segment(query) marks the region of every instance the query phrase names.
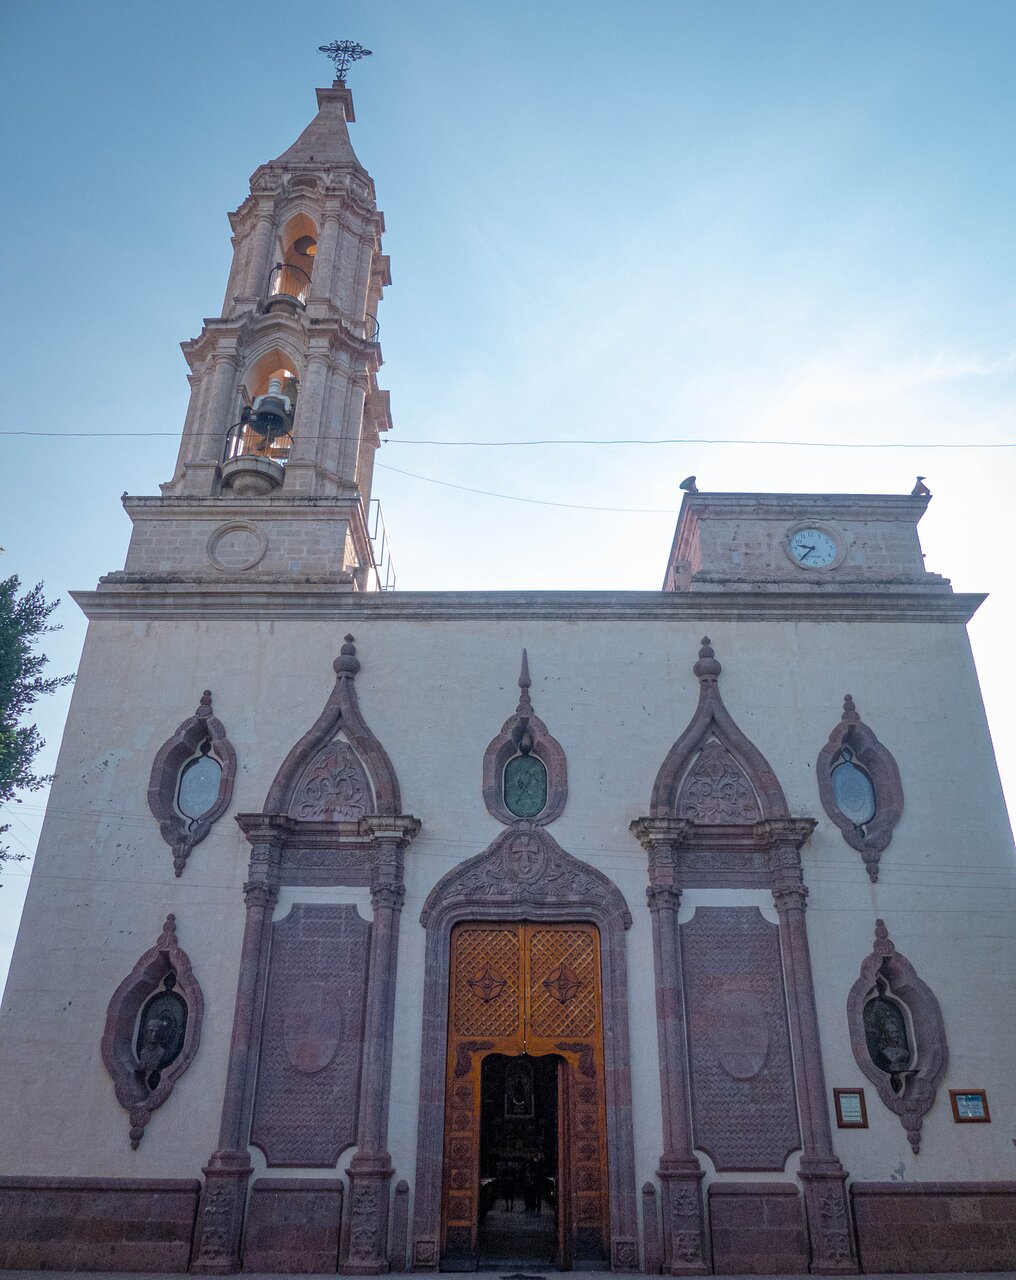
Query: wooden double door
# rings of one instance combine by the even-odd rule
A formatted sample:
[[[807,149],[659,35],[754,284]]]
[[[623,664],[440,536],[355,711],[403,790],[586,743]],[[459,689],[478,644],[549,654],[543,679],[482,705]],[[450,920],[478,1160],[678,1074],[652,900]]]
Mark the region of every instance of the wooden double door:
[[[442,1215],[442,1265],[447,1269],[469,1269],[482,1263],[541,1262],[563,1268],[601,1265],[609,1259],[609,1224],[599,939],[595,926],[579,923],[460,923],[452,932],[446,1085]],[[531,1252],[539,1232],[551,1233],[549,1253],[542,1259]]]

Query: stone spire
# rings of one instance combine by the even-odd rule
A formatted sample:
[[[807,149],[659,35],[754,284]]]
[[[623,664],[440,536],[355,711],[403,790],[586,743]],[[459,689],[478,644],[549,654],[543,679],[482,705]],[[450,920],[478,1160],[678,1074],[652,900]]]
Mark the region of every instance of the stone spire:
[[[354,153],[346,125],[355,121],[352,97],[349,88],[336,82],[332,88],[317,88],[318,113],[292,145],[271,163],[270,168],[290,168],[307,164],[322,165],[332,168],[352,168],[365,176],[366,172]]]

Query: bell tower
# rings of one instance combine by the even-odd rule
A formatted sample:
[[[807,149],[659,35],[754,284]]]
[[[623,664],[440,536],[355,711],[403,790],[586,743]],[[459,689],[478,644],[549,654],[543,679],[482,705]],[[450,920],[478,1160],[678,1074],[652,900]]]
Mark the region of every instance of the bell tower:
[[[370,511],[373,462],[383,432],[391,428],[388,394],[377,386],[382,361],[377,316],[383,289],[390,281],[388,258],[382,252],[383,215],[377,207],[373,181],[354,153],[347,126],[356,119],[345,75],[349,62],[369,52],[344,41],[337,58],[337,77],[330,88],[317,89],[317,114],[288,150],[253,173],[248,196],[231,216],[233,258],[220,317],[206,319],[199,336],[181,345],[190,370],[191,394],[174,474],[159,497],[123,497],[134,528],[124,573],[107,575],[102,584],[243,582],[311,582],[355,592],[383,587],[370,535],[379,515]]]

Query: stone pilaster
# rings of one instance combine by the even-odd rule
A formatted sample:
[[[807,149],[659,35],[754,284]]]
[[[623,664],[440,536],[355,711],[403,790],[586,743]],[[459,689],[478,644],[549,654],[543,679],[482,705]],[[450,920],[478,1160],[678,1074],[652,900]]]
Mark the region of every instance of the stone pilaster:
[[[246,917],[225,1091],[221,1116],[218,1147],[204,1169],[205,1183],[199,1204],[192,1271],[207,1274],[228,1274],[241,1269],[240,1247],[247,1186],[252,1170],[246,1143],[256,1074],[259,1013],[268,967],[273,909],[278,897],[277,876],[279,849],[272,839],[255,843],[250,860],[251,879],[244,886]]]
[[[649,883],[647,898],[652,920],[663,1130],[663,1148],[657,1173],[660,1182],[663,1227],[662,1269],[665,1274],[692,1275],[708,1273],[708,1242],[702,1200],[703,1169],[694,1153],[688,1079],[688,1053],[684,993],[678,919],[681,896],[677,873],[677,848],[690,825],[683,820],[643,819],[632,826],[648,854]]]
[[[811,1247],[810,1271],[820,1274],[853,1274],[859,1271],[846,1188],[846,1173],[833,1150],[805,914],[807,894],[800,866],[799,842],[788,829],[789,841],[782,841],[778,830],[772,831],[777,840],[771,855],[771,881],[774,902],[780,919],[780,941],[786,985],[790,1027],[793,1044],[796,1082],[802,1128],[803,1151],[799,1170]]]
[[[356,1151],[347,1170],[350,1187],[350,1216],[339,1269],[346,1274],[376,1274],[388,1271],[388,1232],[390,1184],[394,1171],[387,1145],[399,926],[405,891],[403,885],[404,847],[415,832],[415,821],[410,827],[402,819],[369,819],[375,842],[371,891],[373,915]]]

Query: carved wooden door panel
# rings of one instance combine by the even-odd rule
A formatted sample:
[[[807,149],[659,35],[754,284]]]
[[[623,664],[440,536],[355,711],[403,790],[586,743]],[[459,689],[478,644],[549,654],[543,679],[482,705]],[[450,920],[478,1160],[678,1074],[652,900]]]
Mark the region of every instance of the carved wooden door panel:
[[[559,1071],[560,1119],[558,1128],[560,1184],[558,1226],[563,1249],[560,1266],[608,1259],[608,1200],[599,944],[596,927],[583,924],[476,923],[457,926],[452,935],[444,1152],[443,1253],[446,1261],[464,1263],[476,1255],[480,1151],[480,1064],[487,1054],[557,1056],[564,1061]]]

